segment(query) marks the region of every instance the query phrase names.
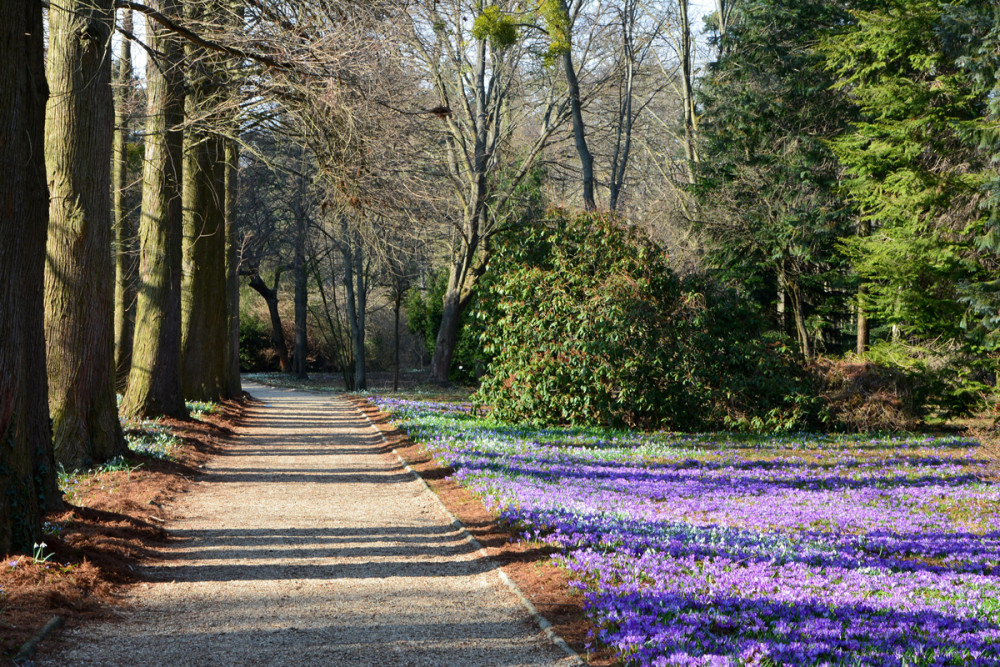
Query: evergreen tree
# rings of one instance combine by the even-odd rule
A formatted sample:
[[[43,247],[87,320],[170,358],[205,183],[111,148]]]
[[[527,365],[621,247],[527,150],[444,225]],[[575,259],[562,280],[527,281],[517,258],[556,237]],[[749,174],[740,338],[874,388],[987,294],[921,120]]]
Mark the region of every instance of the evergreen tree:
[[[958,282],[976,280],[981,272],[973,243],[976,229],[982,226],[982,211],[975,205],[985,179],[982,155],[966,140],[984,114],[985,98],[957,63],[967,45],[959,39],[961,32],[947,22],[945,13],[950,3],[943,0],[913,0],[889,3],[876,11],[857,11],[850,27],[826,39],[822,49],[838,79],[837,87],[859,105],[862,117],[830,143],[847,172],[843,189],[858,208],[860,217],[871,227],[871,234],[844,240],[843,248],[866,287],[867,307],[900,331],[925,336],[958,337],[963,306],[958,302]]]
[[[986,98],[987,110],[968,139],[975,148],[983,153],[983,159],[986,163],[986,175],[980,207],[984,214],[983,227],[976,241],[983,269],[978,280],[972,280],[960,286],[963,303],[968,307],[962,325],[973,341],[994,352],[1000,347],[1000,244],[1000,5],[969,1],[952,7],[947,18],[958,31],[961,41],[969,46],[968,54],[959,59],[959,63],[971,77],[975,90]]]
[[[822,58],[813,47],[821,31],[848,18],[842,5],[824,0],[759,0],[743,4],[740,22],[728,28],[727,47],[700,88],[704,117],[701,126],[704,139],[697,190],[705,219],[702,229],[710,244],[713,259],[722,274],[769,300],[777,289],[779,302],[789,299],[800,350],[806,359],[814,352],[807,321],[810,305],[816,305],[841,278],[834,243],[849,230],[850,209],[836,191],[838,172],[837,160],[823,140],[838,131],[853,112],[840,93],[830,89],[834,78],[824,69]]]

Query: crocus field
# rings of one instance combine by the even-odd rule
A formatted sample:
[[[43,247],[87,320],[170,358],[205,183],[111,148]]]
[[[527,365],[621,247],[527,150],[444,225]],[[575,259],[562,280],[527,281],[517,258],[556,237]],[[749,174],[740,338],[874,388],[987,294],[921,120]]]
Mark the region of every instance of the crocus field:
[[[594,641],[614,648],[626,663],[651,665],[1000,665],[1000,492],[974,442],[953,437],[916,436],[869,439],[801,435],[751,439],[724,436],[511,427],[474,416],[468,405],[375,397],[372,402],[393,415],[394,422],[454,469],[457,479],[527,537],[561,545],[560,564],[573,572],[598,631]]]

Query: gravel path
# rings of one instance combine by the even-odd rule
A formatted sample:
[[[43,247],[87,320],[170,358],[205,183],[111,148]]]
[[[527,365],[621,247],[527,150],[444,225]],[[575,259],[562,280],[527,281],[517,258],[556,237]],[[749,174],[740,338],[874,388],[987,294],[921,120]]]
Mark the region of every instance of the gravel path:
[[[265,404],[254,405],[234,444],[207,465],[205,477],[172,508],[183,518],[167,526],[178,539],[147,572],[153,583],[139,585],[131,594],[131,604],[119,622],[87,625],[66,634],[63,653],[39,658],[38,665],[537,665],[572,664],[547,638],[499,578],[494,564],[470,546],[444,515],[436,498],[403,469],[358,411],[344,399],[252,385],[246,389]]]

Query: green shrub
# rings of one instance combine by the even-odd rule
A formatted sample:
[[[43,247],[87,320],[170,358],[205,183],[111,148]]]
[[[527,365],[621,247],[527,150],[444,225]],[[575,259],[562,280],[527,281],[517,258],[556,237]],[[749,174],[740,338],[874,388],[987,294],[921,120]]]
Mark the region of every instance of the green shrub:
[[[620,220],[593,215],[571,218],[558,210],[547,220],[524,230],[500,246],[478,308],[484,352],[493,357],[476,399],[493,407],[495,417],[518,422],[686,429],[721,427],[744,430],[786,430],[802,427],[814,409],[808,380],[780,339],[766,337],[764,319],[737,294],[703,278],[680,280],[670,269],[665,255],[641,231],[625,227]]]
[[[240,320],[239,329],[239,340],[240,346],[239,353],[241,372],[257,372],[271,370],[264,354],[271,346],[271,333],[269,325],[253,317],[242,316]]]

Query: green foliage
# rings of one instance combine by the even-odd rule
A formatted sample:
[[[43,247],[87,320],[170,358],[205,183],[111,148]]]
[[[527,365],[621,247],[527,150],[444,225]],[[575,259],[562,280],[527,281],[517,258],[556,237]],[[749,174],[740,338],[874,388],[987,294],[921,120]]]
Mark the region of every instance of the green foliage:
[[[863,358],[882,367],[895,370],[907,378],[912,387],[912,412],[921,418],[931,415],[944,418],[972,415],[983,408],[987,397],[993,390],[983,381],[989,376],[989,359],[972,354],[965,348],[931,343],[918,345],[885,341],[874,344]]]
[[[823,140],[840,130],[855,112],[842,93],[832,90],[834,77],[824,69],[822,56],[812,47],[823,28],[843,22],[847,17],[840,4],[822,0],[760,0],[741,4],[741,20],[727,33],[727,49],[700,86],[703,146],[695,192],[709,221],[701,230],[710,243],[710,260],[722,278],[737,283],[770,305],[781,282],[789,293],[800,290],[803,300],[828,322],[845,321],[843,298],[831,303],[831,287],[846,288],[846,266],[836,250],[836,241],[849,232],[852,211],[837,189],[839,170],[836,158]]]
[[[426,290],[414,289],[410,291],[406,309],[409,329],[412,333],[423,336],[428,354],[433,354],[443,314],[443,300],[448,284],[448,268],[443,268],[429,276]],[[476,382],[485,362],[482,349],[479,344],[477,326],[475,320],[470,313],[475,307],[475,296],[472,303],[461,316],[457,341],[452,360],[451,377],[452,381],[468,384]]]
[[[495,5],[484,7],[479,16],[475,19],[472,30],[473,37],[478,40],[488,40],[494,48],[501,49],[512,45],[518,40],[518,31],[514,20]]]
[[[966,137],[967,142],[981,152],[989,167],[980,205],[985,217],[983,228],[975,242],[985,271],[979,279],[969,281],[961,286],[961,300],[967,309],[961,325],[973,342],[992,352],[1000,350],[1000,273],[1000,4],[969,1],[954,4],[945,16],[951,29],[968,49],[957,61],[959,65],[972,81],[975,91],[987,99],[987,111]]]
[[[479,309],[485,352],[493,357],[476,399],[491,406],[497,419],[532,423],[643,427],[700,428],[723,426],[740,429],[779,430],[800,427],[809,411],[808,398],[797,404],[795,397],[809,385],[780,342],[767,339],[761,318],[739,295],[703,279],[680,280],[669,268],[665,255],[645,235],[616,219],[590,215],[572,218],[557,210],[551,219],[526,229],[506,240],[493,261],[494,274]]]
[[[963,137],[971,135],[985,111],[985,98],[958,64],[964,46],[944,14],[951,3],[944,0],[916,0],[909,2],[893,2],[876,11],[855,11],[852,24],[822,42],[830,69],[838,76],[837,89],[845,91],[860,108],[862,118],[830,143],[847,172],[844,189],[874,233],[843,240],[843,250],[867,288],[867,309],[884,321],[917,335],[959,338],[962,310],[957,289],[959,281],[975,281],[981,272],[972,242],[984,218],[973,203],[985,183],[982,158]]]
[[[550,38],[550,44],[546,59],[550,64],[557,57],[562,55],[570,50],[572,46],[572,27],[568,11],[563,0],[540,0],[537,11]]]
[[[243,315],[240,319],[239,328],[239,346],[240,368],[242,372],[251,372],[267,370],[267,365],[263,358],[263,352],[271,347],[271,334],[269,325],[252,316]]]

